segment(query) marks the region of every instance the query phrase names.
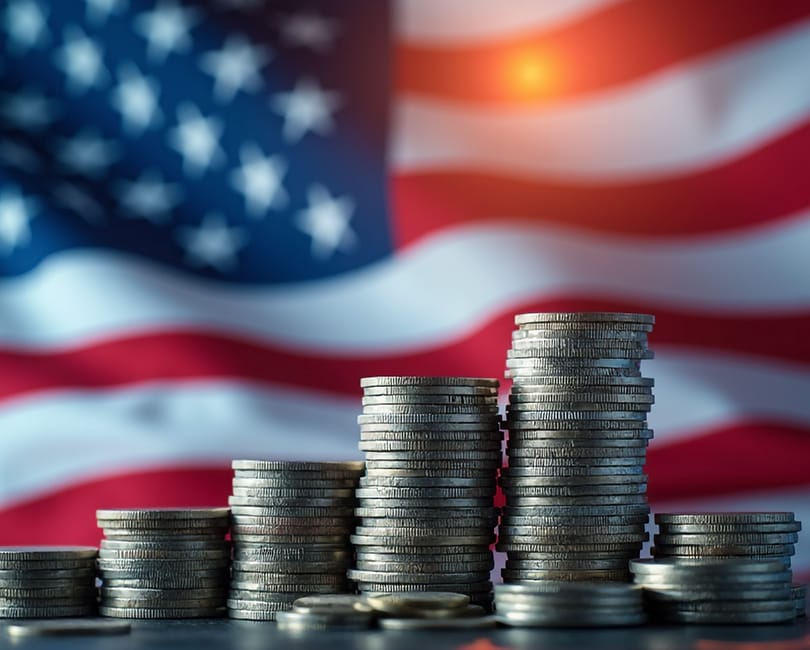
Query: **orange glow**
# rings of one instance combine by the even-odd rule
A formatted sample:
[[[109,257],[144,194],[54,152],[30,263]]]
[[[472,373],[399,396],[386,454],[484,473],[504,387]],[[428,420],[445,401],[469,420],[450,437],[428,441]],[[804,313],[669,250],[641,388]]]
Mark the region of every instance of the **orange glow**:
[[[504,76],[511,95],[526,99],[534,99],[548,95],[553,91],[554,81],[554,67],[549,57],[536,50],[530,49],[524,49],[507,57]]]

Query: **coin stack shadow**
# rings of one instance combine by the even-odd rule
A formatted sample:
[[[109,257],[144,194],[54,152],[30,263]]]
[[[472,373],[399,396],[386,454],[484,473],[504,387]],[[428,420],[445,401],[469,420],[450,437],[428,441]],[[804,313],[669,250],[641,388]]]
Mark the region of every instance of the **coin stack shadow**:
[[[229,560],[229,548],[225,538],[229,524],[227,508],[193,508],[187,509],[97,510],[97,521],[105,535],[99,553],[98,567],[102,583],[100,612],[102,616],[138,619],[167,619],[220,617],[225,614]]]
[[[541,580],[572,581],[629,581],[628,559],[637,557],[648,536],[644,529],[650,515],[646,497],[647,477],[642,473],[651,432],[645,420],[654,400],[652,393],[653,380],[640,375],[641,360],[652,358],[646,339],[654,324],[654,316],[622,313],[535,313],[516,316],[511,348],[508,353],[506,377],[513,379],[506,419],[508,467],[501,470],[500,482],[505,498],[497,549],[508,554],[502,577],[506,583],[525,583]]]
[[[492,608],[491,549],[497,517],[494,501],[497,469],[502,461],[502,438],[497,400],[498,380],[460,377],[370,377],[360,381],[364,391],[363,412],[358,419],[361,432],[359,449],[366,453],[366,472],[357,491],[360,523],[352,538],[356,553],[356,568],[348,573],[363,593],[434,591],[456,592],[469,596],[472,603]]]
[[[629,562],[637,584],[643,588],[646,608],[655,621],[670,623],[722,624],[753,624],[786,622],[795,619],[797,608],[791,586],[791,573],[780,560],[728,559],[671,559],[636,560]]]
[[[97,549],[93,547],[6,547],[0,549],[0,618],[49,618],[86,616],[96,614],[97,594],[95,586]]]
[[[290,610],[295,600],[311,594],[333,594],[354,591],[345,574],[351,565],[350,535],[354,527],[355,488],[363,469],[363,462],[306,462],[255,460],[234,460],[232,466],[234,470],[233,494],[230,498],[232,526],[233,558],[228,610],[230,618],[254,620],[275,620],[277,612]]]
[[[786,569],[790,568],[802,522],[796,521],[794,512],[713,512],[709,513],[656,513],[654,519],[660,531],[654,536],[654,545],[650,552],[657,559],[671,559],[675,561],[737,559],[776,560],[782,562]],[[802,585],[797,584],[793,589],[798,616],[805,612]]]

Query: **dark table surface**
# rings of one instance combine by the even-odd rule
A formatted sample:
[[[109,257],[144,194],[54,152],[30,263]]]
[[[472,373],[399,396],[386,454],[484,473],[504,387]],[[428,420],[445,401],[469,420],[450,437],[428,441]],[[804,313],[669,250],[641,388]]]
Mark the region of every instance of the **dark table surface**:
[[[193,621],[134,622],[132,632],[125,636],[25,638],[13,639],[0,630],[0,649],[23,648],[34,650],[133,650],[158,649],[223,650],[231,648],[239,650],[266,650],[272,648],[347,650],[436,650],[449,648],[455,650],[541,650],[601,648],[615,650],[810,650],[810,623],[804,618],[795,623],[785,625],[732,627],[714,626],[645,627],[630,629],[600,630],[567,630],[504,628],[464,632],[398,632],[378,630],[359,632],[327,632],[292,634],[278,631],[273,623],[254,623],[223,620]]]

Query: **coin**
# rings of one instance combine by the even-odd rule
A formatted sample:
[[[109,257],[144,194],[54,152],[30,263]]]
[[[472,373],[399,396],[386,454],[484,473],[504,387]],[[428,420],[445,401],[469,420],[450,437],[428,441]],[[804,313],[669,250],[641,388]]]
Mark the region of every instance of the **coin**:
[[[425,591],[421,592],[411,592],[391,594],[381,594],[367,597],[367,602],[374,610],[388,614],[398,615],[407,615],[409,612],[434,609],[446,610],[466,607],[470,601],[469,596],[454,592],[436,592]]]
[[[385,630],[397,630],[402,631],[448,629],[487,629],[496,627],[496,618],[492,616],[431,619],[421,618],[384,618],[379,621],[380,627]]]
[[[131,630],[131,624],[123,621],[111,621],[100,619],[52,619],[54,620],[29,621],[9,624],[5,626],[6,632],[10,637],[59,636],[88,636],[128,634]]]
[[[277,628],[283,631],[322,631],[334,629],[362,629],[370,627],[374,617],[369,613],[356,611],[352,612],[311,612],[283,611],[276,614]]]

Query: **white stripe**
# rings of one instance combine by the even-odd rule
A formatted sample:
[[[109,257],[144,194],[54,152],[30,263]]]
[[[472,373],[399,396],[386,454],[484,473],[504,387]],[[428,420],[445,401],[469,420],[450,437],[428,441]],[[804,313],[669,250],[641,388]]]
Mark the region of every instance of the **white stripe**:
[[[515,36],[558,26],[614,4],[618,0],[557,0],[553,2],[532,0],[502,0],[495,2],[487,0],[399,0],[394,5],[395,15],[394,24],[398,39],[412,44],[445,46],[466,44]]]
[[[810,115],[810,84],[806,83],[806,63],[810,58],[810,22],[688,65],[666,71],[649,78],[586,98],[544,107],[515,108],[501,107],[472,107],[404,95],[396,105],[391,159],[395,171],[410,172],[449,168],[497,171],[521,175],[597,181],[641,178],[694,171],[745,154],[805,121]]]
[[[302,391],[269,390],[234,382],[151,384],[113,391],[66,391],[15,402],[0,410],[0,428],[3,432],[0,479],[0,503],[8,503],[78,481],[102,477],[129,470],[153,469],[163,466],[191,466],[242,457],[253,458],[336,459],[358,458],[356,417],[360,407],[354,400],[338,399]]]
[[[656,378],[656,402],[648,419],[656,434],[653,443],[655,447],[680,441],[685,438],[703,434],[706,430],[741,421],[764,421],[810,427],[810,374],[805,366],[794,366],[783,363],[762,361],[756,358],[709,352],[699,349],[686,349],[673,346],[656,347],[656,359],[644,363],[644,374]]]
[[[803,522],[805,530],[799,534],[799,541],[796,545],[796,556],[792,558],[792,566],[794,573],[801,572],[805,573],[810,572],[810,537],[806,529],[810,521],[810,485],[802,487],[786,488],[765,492],[743,493],[720,497],[658,502],[652,504],[654,512],[716,512],[739,511],[765,512],[776,511],[789,511],[795,513],[796,519]]]
[[[368,354],[419,349],[461,337],[482,322],[526,302],[561,296],[639,301],[654,307],[694,309],[720,313],[730,310],[758,313],[807,309],[810,304],[810,283],[797,280],[810,277],[810,211],[770,227],[725,235],[681,240],[610,238],[496,219],[491,226],[479,225],[442,232],[405,251],[400,256],[344,276],[293,287],[271,288],[229,287],[203,282],[115,253],[71,251],[52,256],[37,269],[17,279],[2,282],[0,296],[0,344],[41,347],[70,345],[137,332],[174,328],[195,328],[243,335],[332,354],[360,352]]]

